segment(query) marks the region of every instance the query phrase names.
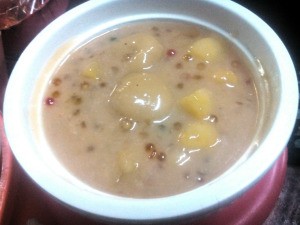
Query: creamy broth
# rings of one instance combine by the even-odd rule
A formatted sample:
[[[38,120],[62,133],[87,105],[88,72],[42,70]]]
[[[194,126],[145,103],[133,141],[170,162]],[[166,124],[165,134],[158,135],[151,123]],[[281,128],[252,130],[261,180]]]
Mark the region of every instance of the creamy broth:
[[[91,40],[72,52],[54,73],[44,94],[43,111],[43,127],[48,141],[56,156],[69,171],[85,183],[97,189],[122,196],[139,197],[154,197],[174,195],[190,190],[210,182],[229,168],[245,153],[252,141],[255,134],[258,110],[258,103],[256,89],[250,65],[241,51],[223,37],[212,31],[197,25],[167,21],[145,22],[128,24],[99,36]]]

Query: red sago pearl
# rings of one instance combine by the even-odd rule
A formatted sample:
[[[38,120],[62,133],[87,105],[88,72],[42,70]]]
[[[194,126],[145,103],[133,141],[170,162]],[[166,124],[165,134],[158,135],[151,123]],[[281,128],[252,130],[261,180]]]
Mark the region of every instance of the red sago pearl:
[[[176,54],[176,50],[174,49],[170,49],[168,50],[167,51],[167,56],[174,56]]]
[[[45,104],[48,105],[53,105],[55,101],[54,98],[48,97],[47,99],[46,97]]]

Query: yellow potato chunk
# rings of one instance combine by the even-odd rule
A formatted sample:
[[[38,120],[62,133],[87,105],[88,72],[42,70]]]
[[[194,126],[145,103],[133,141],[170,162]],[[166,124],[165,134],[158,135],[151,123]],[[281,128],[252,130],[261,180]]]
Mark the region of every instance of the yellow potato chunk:
[[[203,38],[198,40],[193,43],[190,49],[190,53],[197,58],[202,61],[206,61],[208,62],[215,61],[220,58],[222,51],[223,53],[223,48],[220,42],[216,39],[211,37],[206,37],[208,38]]]
[[[163,54],[163,47],[157,39],[149,34],[139,33],[123,38],[118,45],[118,54],[122,56],[123,60],[128,61],[131,71],[138,72],[143,69],[150,68],[155,62],[159,61]]]
[[[180,134],[179,137],[179,141],[182,145],[183,146],[189,149],[197,149],[206,148],[210,147],[214,145],[218,142],[218,133],[214,125],[214,124],[202,122],[195,122],[197,123],[190,124],[185,128],[183,130]]]
[[[132,119],[135,121],[154,121],[164,119],[170,112],[172,105],[172,95],[170,91],[159,77],[154,74],[146,73],[133,73],[125,76],[117,86],[112,94],[110,101],[115,109],[122,115]]]
[[[125,149],[127,150],[122,150],[118,152],[117,157],[117,164],[122,174],[125,174],[130,173],[134,171],[138,168],[139,165],[138,158],[134,151],[130,149]]]
[[[213,106],[212,95],[210,91],[206,89],[199,89],[189,95],[184,97],[180,100],[180,104],[183,109],[190,114],[196,118],[201,119],[211,114],[213,110]]]
[[[220,70],[213,73],[213,79],[219,83],[224,84],[229,87],[235,87],[238,81],[237,77],[235,73],[229,70]]]
[[[94,79],[99,79],[101,76],[103,72],[101,67],[100,64],[100,63],[94,61],[90,63],[83,69],[83,70],[81,74],[86,77]]]

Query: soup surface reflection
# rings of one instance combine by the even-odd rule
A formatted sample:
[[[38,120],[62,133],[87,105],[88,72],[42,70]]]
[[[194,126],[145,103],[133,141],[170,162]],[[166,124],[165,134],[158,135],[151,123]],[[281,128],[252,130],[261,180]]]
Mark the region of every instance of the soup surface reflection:
[[[122,196],[139,197],[154,197],[174,195],[193,189],[213,180],[235,163],[248,148],[252,141],[256,128],[258,105],[256,89],[250,65],[240,50],[214,31],[192,24],[170,21],[145,22],[128,24],[96,37],[70,53],[53,75],[43,95],[43,127],[48,141],[56,156],[69,171],[81,180],[94,188]]]

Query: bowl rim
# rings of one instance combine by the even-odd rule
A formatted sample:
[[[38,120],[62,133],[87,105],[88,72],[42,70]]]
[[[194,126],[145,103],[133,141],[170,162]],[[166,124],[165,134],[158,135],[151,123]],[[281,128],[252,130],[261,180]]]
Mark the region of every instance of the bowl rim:
[[[24,128],[27,117],[22,113],[27,111],[20,103],[21,96],[17,96],[16,91],[28,88],[22,79],[21,74],[32,69],[31,73],[39,73],[34,69],[30,68],[31,63],[29,56],[36,57],[40,54],[39,50],[51,39],[50,34],[63,28],[64,24],[71,22],[78,16],[82,16],[96,7],[101,7],[113,2],[117,4],[118,0],[107,0],[103,1],[91,0],[72,9],[59,17],[46,27],[27,47],[19,59],[9,79],[4,100],[4,117],[6,134],[13,152],[20,164],[35,182],[50,194],[61,201],[73,207],[88,213],[105,217],[113,218],[143,220],[168,218],[183,215],[188,215],[197,211],[204,213],[221,206],[248,189],[262,177],[274,163],[285,148],[292,131],[296,117],[298,102],[298,91],[296,75],[293,63],[287,50],[277,34],[262,20],[256,15],[242,6],[229,0],[205,0],[201,2],[217,6],[242,18],[251,25],[266,39],[278,62],[280,74],[284,74],[285,79],[281,79],[281,89],[280,102],[277,113],[268,138],[261,143],[261,148],[265,150],[262,154],[255,153],[235,171],[222,180],[218,180],[218,186],[213,182],[200,189],[205,193],[213,192],[217,194],[206,199],[197,189],[173,196],[150,199],[136,199],[121,197],[110,198],[113,195],[105,194],[100,199],[97,192],[91,192],[74,186],[52,173],[43,163],[39,162],[34,150],[27,149],[31,147],[23,136],[29,132]],[[238,182],[234,181],[235,175],[241,178]],[[288,109],[290,113],[288,118],[284,116]],[[23,125],[16,130],[16,124]],[[26,148],[26,155],[22,149],[24,145]],[[180,211],[176,202],[181,203]],[[164,213],[161,208],[168,209]],[[20,137],[16,143],[15,137]],[[57,189],[57,184],[62,187]],[[196,0],[190,2],[198,2]],[[104,205],[106,207],[98,207]],[[281,138],[278,138],[279,133]]]

